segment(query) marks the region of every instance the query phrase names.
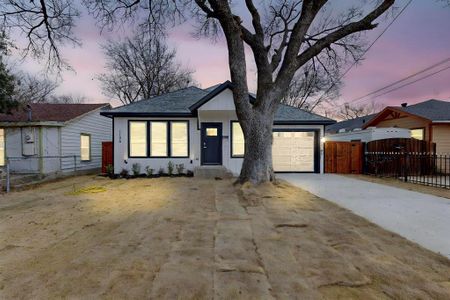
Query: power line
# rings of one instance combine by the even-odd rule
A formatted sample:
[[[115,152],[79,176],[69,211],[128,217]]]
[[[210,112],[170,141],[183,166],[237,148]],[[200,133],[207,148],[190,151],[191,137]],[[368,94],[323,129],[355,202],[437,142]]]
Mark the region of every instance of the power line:
[[[425,72],[426,72],[439,66],[450,61],[450,57],[441,61],[414,73],[402,79],[396,81],[388,85],[378,89],[374,91],[359,97],[353,99],[348,102],[350,103],[357,102],[362,99],[375,94],[393,86],[397,85],[397,84],[405,81]]]
[[[389,90],[381,94],[377,95],[371,98],[373,99],[392,92],[402,88],[409,85],[413,84],[417,82],[428,78],[438,74],[448,69],[450,69],[450,66],[448,66],[446,67],[434,72],[419,78],[411,82],[410,82]],[[358,101],[356,101],[352,103],[356,103]]]
[[[374,45],[381,37],[393,24],[406,9],[412,2],[414,0],[409,0],[407,3],[401,10],[393,19],[384,29],[375,39],[363,52],[350,66],[339,78],[336,82],[339,82],[364,56]],[[327,93],[331,91],[331,90],[335,85],[334,81],[329,88],[323,93],[321,97],[319,97],[318,102],[320,102]]]

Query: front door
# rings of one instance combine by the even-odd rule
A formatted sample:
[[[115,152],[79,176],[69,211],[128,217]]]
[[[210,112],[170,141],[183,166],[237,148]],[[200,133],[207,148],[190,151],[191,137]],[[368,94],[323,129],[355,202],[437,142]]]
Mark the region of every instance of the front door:
[[[201,128],[201,165],[222,165],[222,123],[202,123]]]

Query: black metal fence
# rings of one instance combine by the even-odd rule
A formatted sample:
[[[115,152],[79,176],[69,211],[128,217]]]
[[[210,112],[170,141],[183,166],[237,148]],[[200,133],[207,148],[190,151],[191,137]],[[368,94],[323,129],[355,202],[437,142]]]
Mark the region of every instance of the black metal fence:
[[[432,153],[400,152],[365,152],[364,173],[381,177],[390,177],[399,179],[408,182],[422,184],[435,187],[450,188],[450,155],[440,155]]]

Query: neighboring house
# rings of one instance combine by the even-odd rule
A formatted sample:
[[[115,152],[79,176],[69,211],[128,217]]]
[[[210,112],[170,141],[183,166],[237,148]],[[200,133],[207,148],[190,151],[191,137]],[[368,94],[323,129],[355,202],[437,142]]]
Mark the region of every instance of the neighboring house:
[[[102,141],[111,141],[112,122],[99,115],[101,111],[110,108],[109,104],[31,104],[14,111],[10,114],[0,114],[0,168],[5,166],[5,162],[9,163],[11,173],[41,174],[45,175],[97,169],[101,167]]]
[[[205,169],[201,166],[223,166],[235,175],[239,174],[243,159],[245,144],[242,130],[237,120],[232,92],[232,83],[228,82],[205,89],[190,87],[100,113],[113,119],[114,172],[119,173],[124,169],[131,171],[133,164],[139,163],[143,173],[147,166],[157,172],[161,168],[167,169],[169,161],[175,164],[184,164],[186,170]],[[323,168],[323,149],[320,140],[324,133],[324,126],[336,122],[330,119],[296,108],[281,104],[275,116],[274,126],[273,157],[274,170],[280,172],[321,172]],[[249,94],[249,102],[255,98]]]
[[[399,128],[391,128],[393,127],[385,128],[376,128],[373,127],[362,130],[360,129],[356,129],[353,131],[347,132],[343,132],[332,134],[326,134],[325,141],[342,141],[353,142],[357,141],[366,142],[391,138],[411,138],[411,133],[409,129]]]
[[[387,107],[380,112],[369,121],[364,124],[362,128],[365,129],[371,127],[381,128],[390,127],[405,128],[411,130],[411,137],[418,139],[436,143],[436,153],[450,153],[450,102],[433,99],[408,106],[404,104],[400,107]]]
[[[371,114],[365,116],[359,117],[352,119],[338,122],[334,124],[326,126],[326,133],[327,135],[345,132],[349,132],[359,130],[361,130],[365,124],[371,120],[371,119],[377,115],[378,114]]]

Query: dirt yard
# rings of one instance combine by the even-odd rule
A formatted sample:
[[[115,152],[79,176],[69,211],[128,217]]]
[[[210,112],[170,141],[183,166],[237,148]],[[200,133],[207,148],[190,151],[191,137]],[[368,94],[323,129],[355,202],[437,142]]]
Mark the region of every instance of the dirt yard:
[[[395,187],[405,189],[412,191],[423,193],[446,198],[450,199],[450,189],[446,189],[441,187],[436,187],[413,183],[408,182],[404,182],[398,179],[394,178],[377,177],[368,175],[344,175],[356,179],[364,180],[375,183],[384,184]]]
[[[380,228],[324,200],[284,183],[272,186],[234,188],[228,180],[213,181],[185,178],[117,180],[88,176],[83,176],[45,185],[34,190],[0,195],[0,298],[102,298],[133,299],[152,298],[175,299],[267,299],[271,298],[334,299],[362,298],[367,299],[450,299],[450,261]]]

